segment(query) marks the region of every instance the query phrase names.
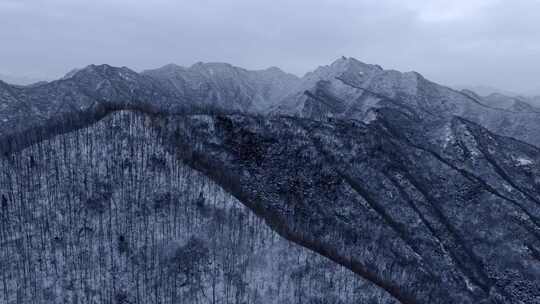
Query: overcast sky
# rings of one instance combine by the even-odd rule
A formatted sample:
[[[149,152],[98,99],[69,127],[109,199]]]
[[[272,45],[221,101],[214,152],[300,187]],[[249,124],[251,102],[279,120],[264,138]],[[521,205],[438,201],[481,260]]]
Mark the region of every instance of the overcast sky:
[[[494,86],[503,89],[523,92],[540,91],[540,0],[296,0],[47,0],[0,0],[0,73],[25,76],[57,77],[76,67],[81,67],[93,63],[105,63],[139,70],[156,67],[172,62],[182,65],[190,65],[199,61],[223,61],[251,69],[262,68],[274,65],[300,75],[320,65],[327,64],[342,55],[404,71],[414,70],[437,82],[450,85],[463,84]]]

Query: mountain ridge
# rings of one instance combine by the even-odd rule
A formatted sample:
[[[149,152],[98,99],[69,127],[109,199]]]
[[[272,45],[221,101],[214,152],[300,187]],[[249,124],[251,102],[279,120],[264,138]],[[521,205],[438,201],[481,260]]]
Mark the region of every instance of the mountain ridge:
[[[534,108],[528,109],[526,100],[520,100],[521,106],[492,107],[493,101],[454,90],[429,81],[417,72],[402,73],[392,70],[384,70],[380,66],[365,64],[353,58],[343,57],[326,66],[322,66],[300,78],[277,69],[250,71],[223,63],[198,63],[186,68],[175,65],[168,65],[159,69],[138,73],[125,67],[118,68],[107,65],[92,65],[75,71],[62,79],[33,87],[20,88],[5,86],[4,93],[9,88],[11,99],[18,99],[29,108],[55,96],[49,103],[55,103],[59,106],[80,108],[91,103],[88,99],[121,99],[125,102],[136,102],[151,103],[163,108],[181,110],[208,108],[221,111],[239,111],[249,113],[297,115],[319,119],[329,116],[363,120],[369,117],[370,108],[388,105],[392,102],[394,107],[411,108],[425,112],[416,115],[432,114],[436,112],[449,116],[455,115],[464,116],[485,126],[495,132],[520,139],[540,146],[540,119]],[[22,109],[12,109],[7,112],[26,111]],[[531,132],[523,132],[524,125],[529,128]]]
[[[266,122],[257,119],[253,120],[253,116],[249,115],[231,116],[217,116],[205,118],[205,116],[196,115],[194,116],[189,115],[179,120],[180,124],[176,123],[177,118],[172,118],[168,122],[160,120],[156,121],[160,127],[157,128],[163,130],[163,128],[168,129],[172,126],[173,129],[164,133],[161,130],[160,132],[170,139],[165,141],[172,141],[176,147],[184,147],[179,149],[180,151],[185,151],[178,154],[178,151],[174,154],[181,155],[185,155],[181,157],[189,164],[194,165],[197,169],[210,176],[220,184],[226,189],[237,196],[240,200],[245,203],[260,216],[270,221],[274,221],[274,219],[279,218],[286,215],[287,213],[283,215],[278,215],[283,211],[278,211],[282,208],[273,209],[279,207],[279,204],[274,206],[278,201],[271,199],[273,203],[266,205],[262,205],[258,207],[248,202],[255,202],[256,200],[252,199],[250,193],[247,197],[242,193],[247,190],[240,190],[235,188],[238,187],[250,189],[249,191],[256,191],[254,192],[262,191],[266,194],[260,198],[268,196],[267,190],[268,191],[267,187],[263,186],[250,185],[250,183],[246,181],[242,181],[246,178],[251,179],[254,177],[250,175],[243,177],[240,175],[239,177],[227,172],[234,172],[238,171],[233,166],[240,166],[240,168],[244,167],[244,164],[251,164],[248,170],[255,170],[258,172],[262,172],[258,170],[266,170],[266,166],[261,164],[260,162],[270,161],[271,166],[275,166],[275,164],[279,164],[281,162],[278,154],[273,154],[276,152],[271,152],[273,156],[267,155],[265,151],[270,151],[265,145],[266,139],[264,138],[270,136],[261,129],[257,131],[260,128],[256,126],[261,123],[266,124]],[[372,276],[364,272],[363,268],[357,268],[357,266],[352,266],[355,264],[350,264],[344,260],[342,260],[342,254],[338,253],[331,253],[327,252],[333,243],[329,243],[325,245],[316,245],[320,242],[317,238],[313,238],[303,234],[308,230],[302,228],[296,232],[290,232],[282,231],[283,235],[290,239],[295,240],[308,247],[314,249],[319,252],[325,254],[329,257],[337,261],[350,268],[365,278],[374,282],[378,285],[385,286],[388,284],[392,285],[397,284],[400,286],[399,290],[405,291],[408,289],[403,286],[401,281],[386,282],[386,279],[381,278],[379,279],[370,277]],[[328,132],[324,126],[320,130],[320,123],[316,121],[306,120],[305,122],[300,124],[300,130],[306,128],[301,125],[308,124],[305,126],[311,125],[313,126],[308,128],[316,128],[302,134],[316,134],[322,131],[321,135],[315,135],[318,137],[326,133],[329,134],[324,136],[317,140],[320,140],[327,136],[335,136],[331,134],[347,134],[343,131],[356,128],[354,125],[346,124],[346,129],[342,129],[342,131],[338,133]],[[419,302],[423,303],[426,299],[420,301],[419,294],[417,294],[418,290],[414,291],[414,295],[407,292],[408,296],[400,295],[402,292],[393,291],[395,287],[383,287],[386,289],[403,303],[408,303]],[[349,165],[348,165],[336,172],[342,171],[338,175],[332,178],[338,178],[339,181],[345,178],[344,182],[348,179],[347,184],[356,185],[352,188],[360,187],[359,189],[364,188],[357,184],[354,180],[360,177],[354,177],[357,173],[352,172],[362,172],[355,169],[354,171],[350,171],[350,173],[345,173],[341,170],[348,170]],[[223,154],[223,152],[214,153],[214,149],[219,147],[215,145],[217,140],[222,143],[218,145],[222,145],[229,146],[233,149],[226,153],[233,153],[233,155],[238,155],[235,157],[239,157],[238,161],[231,160]],[[518,195],[518,197],[522,196],[525,190],[521,189],[518,191],[521,193],[509,194],[511,193],[505,194],[497,193],[493,196],[492,200],[498,197],[504,197],[504,201],[511,201],[516,200],[505,196],[509,195],[513,196]],[[284,173],[283,171],[279,171],[279,175],[276,176],[277,170],[275,173],[271,173],[267,172],[262,175],[257,174],[259,179],[266,175],[274,176],[273,178],[280,176],[289,178],[291,173]],[[291,224],[297,221],[293,219],[283,219],[278,226],[273,227],[279,231],[284,228],[278,228]],[[291,124],[286,122],[288,121],[277,117],[273,119],[272,124],[276,124],[286,126]],[[538,217],[533,213],[537,212],[529,209],[531,207],[519,207],[522,208],[528,208],[526,209],[520,209],[529,216]],[[528,156],[527,159],[535,159],[535,162],[540,161],[538,149],[534,148],[534,150],[532,153],[536,156],[532,157]],[[310,185],[311,188],[318,183],[308,180],[301,183],[305,186],[300,186],[301,188]],[[464,255],[462,258],[454,257],[459,260],[462,259],[470,259],[465,256],[472,254],[465,251],[462,253],[453,253],[453,255]],[[533,197],[538,197],[538,194],[527,194],[532,198],[528,199],[527,196],[521,199],[529,200],[533,203],[538,199]],[[324,153],[328,153],[335,154],[333,148],[322,146],[316,150],[322,149],[328,151]],[[500,186],[485,186],[487,193],[491,193],[492,189],[499,188],[497,189],[505,188]],[[297,145],[302,145],[302,140],[297,141],[297,140],[292,141],[288,140],[289,144],[294,142],[293,147],[297,147]],[[306,169],[307,178],[311,174],[317,174],[318,169],[315,171],[310,171],[313,169]],[[439,296],[446,301],[450,295],[442,292]],[[282,127],[272,127],[269,131],[275,130],[281,133],[283,132]],[[471,174],[474,176],[474,173],[465,173],[465,171],[463,171],[464,176],[466,180],[470,178]],[[230,132],[234,132],[228,135],[223,139],[223,135],[219,135],[222,131]],[[383,202],[386,200],[374,200],[373,198],[367,200],[371,202],[368,205],[375,204],[375,201]],[[367,197],[375,194],[369,194],[362,192],[365,191],[373,191],[371,190],[361,190],[362,196]],[[223,170],[215,171],[216,168],[220,168],[221,165],[232,166],[227,169],[222,167]],[[429,289],[434,287],[427,287],[427,281],[421,278],[423,286]],[[288,145],[281,145],[280,140],[276,140],[276,144],[271,143],[272,146],[278,145],[283,147]],[[212,122],[213,126],[201,127],[206,124],[206,120]],[[390,151],[397,151],[393,148],[383,153],[395,153]],[[380,208],[389,208],[387,207],[373,207],[373,206],[369,208],[375,208],[379,210],[385,210]],[[293,120],[290,122],[295,124],[294,125],[301,122],[302,120],[295,122],[297,120]],[[355,140],[356,137],[350,137],[347,135],[344,138]],[[386,128],[390,128],[385,122],[381,127]],[[189,151],[193,145],[193,147],[198,147],[197,149],[190,152]],[[321,159],[325,162],[328,161],[327,156],[325,156]],[[336,169],[329,169],[334,167],[334,164],[326,170],[331,170],[330,173]],[[412,182],[417,185],[415,187],[420,187],[419,181],[415,181],[417,182]],[[311,212],[301,213],[308,216],[309,219]],[[204,159],[213,160],[209,163],[205,163]],[[372,130],[377,130],[376,124],[368,128],[376,128]],[[233,189],[226,185],[231,183],[232,181]],[[388,221],[393,221],[401,218],[401,214],[399,217],[392,220],[389,219]],[[288,152],[280,157],[286,157],[289,155]],[[290,188],[287,192],[292,191],[294,194],[294,189]],[[259,137],[254,137],[257,133],[261,133]],[[290,153],[299,153],[292,149]],[[444,240],[442,239],[439,241],[450,242],[450,240]],[[393,137],[396,138],[402,138],[404,135],[399,135],[399,137]],[[457,167],[453,167],[457,170],[464,170]],[[230,122],[234,122],[232,126],[228,126]],[[319,198],[311,202],[319,202]],[[267,183],[268,181],[261,180],[262,183]],[[294,213],[291,215],[287,215],[286,218],[290,216],[295,216]],[[297,236],[297,233],[299,233],[305,236]],[[399,125],[403,127],[403,122],[400,122]],[[422,148],[429,152],[429,148]],[[444,161],[444,164],[449,164],[448,161]],[[397,215],[385,215],[388,216],[394,217]],[[438,155],[436,159],[440,159],[441,156]],[[250,132],[257,132],[250,135],[249,136]],[[264,153],[260,156],[256,156],[260,153]],[[309,200],[301,204],[307,204]],[[207,146],[206,142],[207,143],[211,144],[211,146]],[[219,173],[220,174],[224,174],[224,176],[220,177]],[[455,295],[459,294],[456,289]],[[334,236],[334,240],[335,242],[337,236]],[[278,168],[284,169],[281,165]],[[269,185],[273,184],[275,182],[270,182]],[[322,189],[316,188],[319,192]],[[316,192],[312,192],[314,193],[309,195],[315,195]],[[259,211],[256,211],[260,208],[264,208]],[[236,128],[235,124],[240,124]],[[183,134],[184,135],[179,136],[176,134]],[[319,229],[324,229],[322,225]],[[383,138],[387,135],[382,136],[378,136]],[[222,157],[225,156],[226,162]],[[239,178],[240,178],[236,183],[235,180]],[[180,133],[177,130],[183,130]],[[242,136],[243,132],[249,132],[244,134]],[[175,134],[173,137],[168,137],[174,134]],[[347,250],[347,247],[344,247],[344,250]],[[335,205],[340,203],[334,202]],[[413,300],[413,298],[417,298],[417,300]],[[332,157],[332,158],[337,160],[337,158]],[[428,195],[429,190],[425,195]],[[311,239],[311,242],[306,240]],[[414,297],[408,300],[409,297]],[[289,120],[295,118],[288,118]],[[460,120],[453,120],[457,122]],[[472,151],[473,154],[477,152]],[[374,175],[367,175],[371,177]],[[422,254],[429,254],[425,252]],[[371,133],[370,130],[367,134]],[[419,275],[418,273],[413,276]],[[379,119],[374,121],[380,121]],[[332,126],[332,124],[326,126]],[[165,135],[170,133],[171,135]],[[242,135],[239,138],[238,135]],[[311,138],[308,142],[311,142]],[[422,139],[421,142],[425,142]],[[418,143],[414,144],[418,146]],[[264,157],[261,159],[258,157]],[[316,168],[320,168],[317,165]],[[431,170],[435,170],[432,167]],[[294,187],[300,187],[298,185]],[[519,202],[517,205],[521,205]],[[414,266],[413,269],[417,269]],[[412,277],[408,278],[412,280]],[[410,138],[411,135],[407,136]],[[204,133],[199,133],[202,131]],[[260,169],[258,168],[262,165]],[[528,209],[530,211],[525,211]],[[279,212],[277,214],[274,212]],[[429,301],[434,301],[433,299]],[[410,139],[407,139],[408,142]],[[244,128],[248,128],[244,130]],[[173,131],[176,129],[177,131]],[[214,136],[218,136],[217,138]],[[184,149],[188,148],[188,150]],[[468,148],[469,150],[472,148]],[[534,245],[530,245],[533,246],[534,249]],[[311,137],[312,135],[308,136]],[[426,191],[428,190],[421,190]],[[301,201],[297,202],[300,203]]]
[[[385,291],[388,299],[404,303],[540,303],[540,266],[537,254],[540,249],[540,151],[533,143],[497,134],[501,122],[519,114],[488,107],[463,94],[428,81],[416,73],[402,74],[396,71],[386,71],[345,58],[308,76],[297,92],[287,96],[298,112],[262,114],[249,112],[249,97],[240,108],[225,108],[223,103],[199,104],[198,108],[183,95],[160,80],[122,68],[95,66],[79,71],[69,78],[38,87],[22,89],[5,86],[2,100],[0,117],[9,128],[3,128],[0,137],[3,164],[12,171],[4,177],[5,189],[19,189],[10,176],[20,174],[38,163],[49,161],[38,144],[44,140],[86,128],[110,116],[127,115],[128,121],[139,121],[128,117],[138,113],[144,116],[144,123],[128,124],[123,128],[136,128],[145,137],[156,138],[175,159],[199,172],[235,197],[274,230],[289,240],[306,247],[353,271],[364,280]],[[126,150],[123,146],[102,147],[92,146],[99,172],[106,175],[115,166],[99,163],[101,153],[115,155]],[[130,161],[158,170],[162,165],[142,152],[139,158]],[[132,151],[146,146],[127,137],[125,141]],[[241,90],[235,95],[227,95],[234,90],[219,93],[227,98],[252,96]],[[98,189],[103,188],[99,180],[85,176],[83,180]],[[508,122],[512,130],[535,119]],[[67,140],[58,148],[65,153],[70,152],[72,142]],[[25,156],[25,149],[34,147],[37,152],[33,159]],[[23,196],[15,190],[7,190],[10,200]],[[122,128],[111,127],[105,132],[122,135]],[[83,171],[67,167],[76,177]],[[133,172],[123,165],[114,170]],[[534,134],[517,134],[522,138],[531,138]],[[105,190],[104,203],[112,202]],[[91,131],[81,131],[82,141]],[[58,191],[69,193],[68,181],[66,187]],[[145,179],[143,169],[137,179]],[[537,117],[535,113],[526,113],[527,117]]]

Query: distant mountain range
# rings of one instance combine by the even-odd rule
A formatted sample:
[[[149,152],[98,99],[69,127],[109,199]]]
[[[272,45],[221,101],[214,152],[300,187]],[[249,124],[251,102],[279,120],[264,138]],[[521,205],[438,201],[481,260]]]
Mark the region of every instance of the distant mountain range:
[[[368,122],[377,108],[388,107],[399,109],[419,118],[460,116],[478,123],[499,134],[510,136],[540,146],[540,122],[537,108],[528,99],[495,94],[483,97],[467,90],[459,91],[432,82],[415,72],[402,73],[394,70],[384,70],[380,66],[367,64],[352,58],[341,58],[329,65],[322,66],[300,78],[275,68],[257,71],[250,71],[223,63],[198,63],[188,68],[172,65],[137,73],[125,67],[119,68],[106,65],[93,65],[71,72],[59,80],[26,87],[16,87],[3,83],[0,87],[4,102],[0,112],[5,115],[4,130],[16,130],[41,121],[57,114],[68,113],[74,109],[83,110],[102,102],[109,102],[119,106],[139,107],[147,106],[159,111],[217,111],[266,114],[280,114],[319,119],[327,117],[353,119]],[[36,116],[29,120],[29,115]]]
[[[524,98],[494,94],[485,96],[436,84],[415,72],[400,72],[344,57],[298,78],[275,67],[254,72],[223,63],[198,63],[188,68],[172,65],[139,73],[125,67],[94,65],[75,70],[57,81],[25,87],[0,82],[0,208],[0,301],[24,303],[173,303],[179,299],[197,303],[540,303],[540,109]],[[306,248],[320,255],[312,257]]]
[[[475,86],[469,85],[459,85],[455,86],[451,86],[457,90],[466,90],[474,92],[479,95],[482,96],[487,96],[492,94],[496,94],[505,95],[511,97],[515,97],[523,94],[520,94],[515,92],[504,90],[503,90],[489,86],[483,86],[479,85]]]
[[[37,83],[43,82],[46,80],[41,78],[35,77],[23,76],[19,76],[3,74],[0,73],[0,80],[13,85],[24,85],[22,86],[31,85]]]

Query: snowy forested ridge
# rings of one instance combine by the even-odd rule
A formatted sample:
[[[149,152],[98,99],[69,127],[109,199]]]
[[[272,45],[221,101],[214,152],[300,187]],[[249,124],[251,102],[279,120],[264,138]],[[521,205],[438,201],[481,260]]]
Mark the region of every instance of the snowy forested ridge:
[[[2,283],[0,303],[302,303],[306,301],[326,303],[354,303],[379,296],[380,292],[367,295],[363,289],[368,288],[352,272],[280,237],[238,202],[207,178],[186,166],[165,150],[146,117],[125,112],[109,116],[91,127],[38,143],[0,162],[2,193],[1,241]]]
[[[539,111],[522,100],[496,103],[466,91],[460,92],[432,83],[415,72],[399,73],[344,57],[299,79],[276,69],[248,71],[224,64],[199,64],[189,68],[171,66],[138,74],[126,68],[93,65],[53,82],[30,87],[15,87],[0,82],[1,199],[0,228],[0,302],[19,303],[540,303],[540,188]]]

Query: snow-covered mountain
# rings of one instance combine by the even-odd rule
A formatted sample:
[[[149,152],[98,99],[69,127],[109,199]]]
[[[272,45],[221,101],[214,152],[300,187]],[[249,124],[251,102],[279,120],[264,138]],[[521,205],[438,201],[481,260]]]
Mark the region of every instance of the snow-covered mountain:
[[[60,80],[27,88],[0,83],[0,299],[6,303],[172,303],[295,303],[540,303],[540,274],[540,127],[538,110],[522,100],[493,100],[433,83],[415,72],[401,73],[346,57],[298,78],[276,69],[249,71],[222,63],[199,64],[186,68],[171,65],[142,73],[106,65],[93,65],[75,71]]]
[[[516,97],[520,95],[520,94],[511,91],[498,89],[490,86],[476,85],[457,85],[452,87],[457,90],[462,90],[471,91],[480,96],[488,96],[492,94],[496,94],[505,95],[511,97]]]
[[[330,117],[356,119],[367,122],[373,118],[372,110],[383,107],[399,109],[419,119],[433,119],[444,118],[447,122],[454,116],[460,116],[480,124],[497,133],[513,137],[540,146],[540,115],[534,106],[529,106],[527,100],[503,96],[504,101],[495,102],[496,96],[482,97],[467,91],[459,91],[431,82],[415,71],[404,73],[393,70],[384,70],[380,66],[365,64],[353,58],[343,57],[329,65],[321,67],[303,77],[296,91],[283,99],[273,112],[281,114],[288,114],[319,119]]]
[[[528,106],[529,99],[501,95],[479,96],[469,91],[458,91],[432,82],[415,72],[402,73],[394,70],[385,70],[379,66],[362,63],[356,59],[343,57],[326,66],[322,66],[300,78],[275,68],[257,71],[250,71],[223,63],[198,63],[188,68],[172,65],[168,65],[158,69],[137,73],[127,68],[118,68],[105,65],[97,66],[93,65],[73,71],[58,81],[27,87],[4,86],[5,101],[0,111],[5,110],[7,121],[3,123],[4,130],[20,119],[26,121],[28,112],[52,111],[60,113],[73,108],[83,109],[103,100],[114,100],[118,103],[138,105],[178,112],[198,110],[202,112],[211,110],[218,111],[266,114],[284,114],[315,119],[338,118],[356,119],[368,122],[372,117],[373,110],[382,107],[399,108],[419,118],[443,116],[447,119],[457,115],[478,123],[497,133],[513,137],[540,146],[540,117],[535,106]],[[41,112],[32,123],[39,122],[43,116]],[[18,103],[7,102],[17,98]]]
[[[196,104],[206,104],[217,107],[246,112],[266,112],[297,86],[299,78],[274,67],[258,71],[250,71],[224,63],[198,63],[186,68],[171,64],[158,69],[145,71],[141,74],[149,76],[159,81],[170,90],[176,92],[189,102]]]

